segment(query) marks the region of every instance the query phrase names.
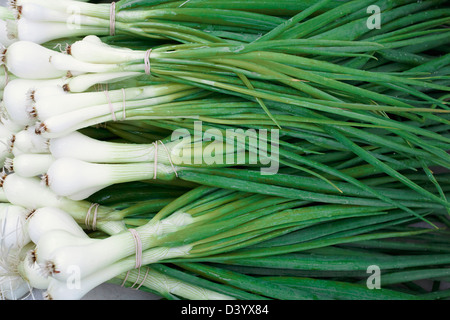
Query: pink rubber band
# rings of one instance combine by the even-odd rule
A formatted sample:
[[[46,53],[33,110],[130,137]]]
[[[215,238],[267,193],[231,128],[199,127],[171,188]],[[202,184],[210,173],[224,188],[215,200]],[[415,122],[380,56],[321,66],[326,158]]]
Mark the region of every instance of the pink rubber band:
[[[150,49],[146,51],[144,60],[145,66],[145,73],[148,75],[150,75],[151,71],[150,56],[152,49]]]
[[[130,288],[134,288],[134,287],[138,282],[140,278],[141,272],[140,267],[138,270],[138,276],[136,277],[136,281],[134,282]]]
[[[129,270],[126,274],[126,275],[121,285],[121,287],[125,287],[124,286],[129,276],[130,272]]]
[[[166,151],[168,156],[168,159],[174,172],[176,176],[177,178],[178,176],[178,174],[172,161],[169,150],[167,148],[163,142],[161,141],[159,141],[162,145]]]
[[[117,119],[115,113],[114,108],[111,102],[108,91],[106,89],[104,92],[108,101],[109,106],[112,116],[113,121],[117,121]]]
[[[96,226],[98,211],[99,204],[95,203],[92,203],[87,213],[85,220],[85,225],[89,228],[90,228],[94,231],[96,230]],[[94,216],[92,221],[92,225],[90,225],[90,218],[93,207],[94,209]]]
[[[116,25],[115,16],[115,2],[112,2],[110,8],[110,35],[113,36],[115,35],[115,23]]]
[[[136,253],[136,262],[135,267],[136,269],[141,267],[142,265],[142,243],[140,237],[138,233],[135,229],[129,229],[129,231],[132,235],[135,241]]]
[[[146,279],[149,273],[149,268],[145,268],[148,270],[146,270],[146,274],[145,274],[144,278],[140,284],[136,289],[137,290],[139,290],[142,285],[144,285]]]
[[[141,286],[143,286],[148,276],[149,272],[149,268],[146,268],[146,272],[143,279],[140,283],[139,286],[134,290],[139,290]],[[136,280],[130,288],[134,288],[135,285],[139,282],[141,275],[141,269],[140,267],[138,271],[138,275],[136,279]],[[129,276],[130,272],[131,271],[128,271],[121,285],[121,287],[125,287],[124,286]]]
[[[168,159],[173,170],[177,178],[178,176],[178,174],[171,158],[169,150],[167,148],[164,143],[160,140],[158,140],[158,141],[153,143],[155,149],[154,164],[154,175],[153,179],[157,179],[157,173],[158,155],[158,142],[163,146],[168,156]]]

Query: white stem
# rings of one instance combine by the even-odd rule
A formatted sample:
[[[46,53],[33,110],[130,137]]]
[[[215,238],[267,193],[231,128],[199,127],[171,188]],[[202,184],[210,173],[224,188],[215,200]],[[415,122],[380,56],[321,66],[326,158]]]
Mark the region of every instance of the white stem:
[[[55,159],[64,158],[73,158],[89,162],[100,163],[117,163],[154,161],[154,144],[133,144],[119,143],[97,140],[76,131],[67,135],[49,140],[49,149],[52,155]],[[163,152],[161,158],[165,155]]]
[[[54,161],[47,173],[47,182],[51,189],[58,195],[69,197],[75,200],[81,200],[84,198],[74,198],[74,195],[86,190],[90,191],[82,196],[87,197],[91,194],[113,184],[152,179],[154,177],[156,168],[156,176],[158,179],[169,180],[174,179],[177,168],[158,163],[155,169],[155,163],[115,164],[103,164],[91,163],[71,158],[59,158]]]
[[[43,207],[35,210],[27,219],[27,228],[31,241],[37,244],[42,236],[46,233],[53,230],[64,230],[76,236],[83,237],[88,237],[84,231],[71,215],[61,209],[52,207]]]
[[[0,9],[0,19],[5,20],[11,20],[15,19],[15,18],[14,14],[10,8],[3,6],[1,6]]]
[[[56,270],[53,277],[58,280],[66,280],[72,275],[66,270],[70,270],[70,266],[76,265],[82,277],[85,277],[114,263],[129,256],[136,254],[136,241],[133,235],[129,232],[125,232],[111,236],[105,239],[86,244],[65,246],[54,251],[49,260]],[[152,221],[142,226],[135,229],[139,237],[142,252],[156,246],[157,237],[164,234],[171,233],[187,225],[191,224],[194,220],[191,215],[179,212],[160,221]]]
[[[1,125],[5,126],[8,130],[14,133],[17,133],[25,129],[25,126],[17,123],[11,119],[4,105],[4,101],[3,98],[0,102],[0,121]]]
[[[5,163],[5,167],[7,167],[9,171],[13,171],[19,175],[26,178],[31,177],[39,176],[46,173],[54,160],[53,156],[50,154],[34,154],[23,154],[17,155],[13,158],[8,159]]]
[[[46,1],[38,0],[14,0],[15,6],[23,6],[26,4],[36,4],[44,6],[50,9],[59,11],[62,13],[67,13],[84,15],[105,18],[109,18],[109,5],[105,4],[100,4],[86,3],[86,0],[81,1],[73,0],[44,0]]]
[[[5,20],[0,20],[0,42],[3,46],[7,47],[11,45],[13,43],[17,41],[17,37],[16,39],[13,34],[10,33],[9,29],[11,28],[10,24],[15,22],[11,21]]]
[[[38,4],[36,3],[24,3],[21,7],[21,13],[19,21],[25,18],[33,21],[42,22],[53,22],[62,23],[66,24],[73,29],[77,27],[85,26],[92,26],[103,27],[109,23],[103,19],[95,18],[84,15],[79,14],[75,15],[76,12],[68,10],[64,12],[54,8],[46,7],[42,2]]]
[[[11,131],[7,126],[2,123],[0,123],[0,138],[3,139],[10,139],[14,136],[14,132]]]
[[[75,201],[66,197],[62,197],[56,194],[36,177],[32,178],[25,178],[13,173],[8,175],[4,178],[3,187],[4,195],[10,203],[32,210],[44,207],[53,207],[58,208],[67,212],[80,224],[84,224],[89,211],[93,207],[89,201]],[[111,221],[98,221],[97,228],[109,234],[115,234],[120,232],[126,230],[123,221],[116,221]],[[103,206],[98,206],[96,209],[99,220],[102,216],[106,216],[110,218],[115,218],[113,209]],[[92,212],[92,220],[94,217],[94,212]]]
[[[61,78],[67,74],[67,69],[65,70],[56,68],[51,62],[54,56],[63,55],[63,53],[57,52],[30,41],[17,41],[9,46],[5,54],[6,66],[11,73],[20,78],[29,79],[50,79]]]
[[[50,152],[55,159],[66,158],[71,158],[93,163],[107,163],[111,164],[147,162],[152,162],[161,163],[167,165],[180,165],[184,163],[185,158],[179,156],[178,154],[186,143],[184,140],[175,140],[164,144],[160,141],[149,144],[144,144],[122,143],[98,140],[87,136],[77,131],[55,138],[49,139],[48,143]]]
[[[185,90],[191,88],[189,85],[171,84],[166,84],[126,88],[120,90],[116,90],[97,92],[68,93],[62,96],[45,96],[35,97],[35,101],[34,108],[38,118],[42,121],[56,115],[97,105],[102,105],[110,103],[124,103],[126,104],[130,101],[136,101],[173,93]],[[40,91],[37,88],[36,92]],[[71,87],[69,82],[69,88]]]
[[[19,263],[18,267],[18,271],[20,275],[23,279],[25,281],[33,288],[41,290],[46,290],[48,287],[50,282],[50,278],[43,276],[43,271],[41,267],[35,262],[28,261],[28,259],[24,259]]]
[[[14,249],[18,249],[24,246],[30,242],[30,237],[27,231],[26,224],[26,218],[29,212],[26,208],[8,203],[0,203],[0,244],[8,248]]]
[[[9,202],[2,188],[0,190],[0,202],[5,203]]]
[[[70,232],[63,230],[58,229],[54,229],[47,232],[41,235],[38,242],[36,244],[33,254],[35,261],[48,273],[48,268],[46,268],[54,252],[60,248],[69,247],[73,245],[86,245],[98,241],[102,241],[97,239],[92,239],[88,237],[82,237],[74,235]]]
[[[11,138],[2,138],[4,137],[0,138],[0,162],[5,168],[7,163],[8,158],[12,156],[11,149]]]
[[[140,76],[143,73],[139,72],[105,72],[103,73],[81,74],[67,80],[66,90],[73,93],[78,93],[86,91],[95,85],[99,84],[103,84],[114,83]]]
[[[99,285],[114,278],[123,273],[133,269],[135,266],[134,258],[127,258],[113,264],[86,277],[82,277],[78,286],[68,286],[68,282],[66,280],[60,281],[53,278],[51,280],[46,295],[47,299],[52,300],[79,300],[90,291]],[[188,255],[191,248],[189,245],[175,248],[155,248],[144,251],[143,256],[143,265],[154,263],[164,260]]]
[[[50,41],[67,38],[82,36],[93,33],[100,35],[109,35],[109,28],[89,26],[90,25],[77,25],[71,24],[66,21],[62,22],[42,21],[34,21],[30,19],[22,17],[21,19],[17,21],[17,40],[27,41],[31,41],[38,44],[43,44]]]
[[[48,140],[40,135],[36,134],[34,127],[29,127],[19,132],[14,135],[13,153],[15,149],[16,149],[23,153],[45,154],[49,154],[48,144]]]
[[[3,99],[6,110],[11,120],[23,126],[27,126],[35,123],[35,119],[30,115],[29,110],[32,105],[36,90],[45,90],[47,96],[61,94],[64,92],[62,87],[64,82],[60,79],[42,80],[17,79],[10,80],[4,89],[4,95]]]
[[[57,52],[55,54],[51,55],[50,60],[51,58],[51,64],[55,69],[60,70],[64,70],[66,74],[69,70],[71,72],[84,73],[101,73],[112,72],[118,70],[118,65],[114,64],[96,64],[83,62],[76,59],[69,55]]]
[[[127,114],[132,110],[141,108],[145,109],[145,118],[147,119],[151,117],[155,119],[162,118],[160,119],[168,118],[172,119],[177,117],[171,114],[167,114],[166,110],[161,110],[165,115],[161,115],[157,112],[162,109],[154,108],[153,110],[152,105],[157,107],[162,104],[171,102],[186,95],[186,92],[179,92],[163,96],[136,101],[128,101],[124,107],[123,102],[117,102],[109,104],[97,105],[53,116],[46,119],[41,123],[36,123],[36,130],[41,133],[44,137],[49,138],[59,137],[86,127],[96,125],[104,122],[115,121],[125,118],[128,118]],[[186,119],[187,116],[180,116]]]
[[[50,256],[47,263],[53,267],[53,277],[58,280],[66,280],[71,277],[71,266],[76,266],[81,277],[86,277],[120,260],[132,255],[136,255],[136,240],[131,232],[123,232],[102,240],[84,244],[76,244],[57,248]],[[157,237],[167,233],[171,233],[187,225],[191,224],[194,220],[191,215],[184,213],[177,213],[161,221],[151,221],[145,225],[137,228],[135,230],[139,236],[141,248],[139,250],[144,251],[156,246]]]
[[[77,41],[71,45],[70,50],[72,56],[81,61],[92,63],[106,63],[117,64],[134,61],[141,61],[145,58],[146,52],[144,51],[133,50],[126,48],[113,47],[104,43],[95,35],[90,35],[79,41]]]
[[[234,298],[208,289],[185,282],[156,271],[150,268],[142,268],[131,270],[120,277],[137,286],[136,290],[143,286],[159,293],[164,296],[169,293],[188,300],[235,300]]]
[[[64,133],[78,130],[85,127],[85,123],[90,123],[90,125],[104,123],[103,117],[107,117],[111,121],[119,119],[123,116],[124,107],[122,102],[116,102],[116,103],[97,105],[69,112],[59,114],[46,119],[38,126],[42,126],[45,128],[45,132],[54,136],[60,136]],[[150,114],[149,106],[156,105],[173,101],[176,96],[182,95],[184,94],[177,94],[153,98],[140,101],[135,101],[127,102],[125,108],[125,112],[142,107],[146,107]],[[158,113],[155,110],[154,115],[158,117]]]

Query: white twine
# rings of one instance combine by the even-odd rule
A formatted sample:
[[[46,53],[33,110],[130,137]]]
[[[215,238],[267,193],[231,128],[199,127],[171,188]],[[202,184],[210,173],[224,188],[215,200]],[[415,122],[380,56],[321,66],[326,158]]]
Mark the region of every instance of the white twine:
[[[104,90],[105,95],[107,99],[110,110],[112,117],[113,121],[117,121],[117,116],[116,118],[114,107],[112,103],[109,95],[108,90]],[[124,88],[122,88],[123,103],[122,108],[122,119],[125,120],[126,120],[126,93]]]
[[[126,275],[121,285],[121,287],[125,287],[124,286],[129,276],[130,271],[129,270],[126,274]]]
[[[145,71],[146,75],[150,75],[151,71],[150,56],[152,49],[150,49],[146,51],[144,59],[145,67]]]
[[[138,287],[137,286],[136,290],[139,290],[142,285],[144,285],[145,281],[146,280],[149,273],[149,268],[145,268],[147,269],[144,277],[142,281]],[[139,278],[138,278],[133,286],[136,284]],[[140,268],[139,271],[140,272]],[[140,273],[138,274],[140,275]]]
[[[169,162],[176,176],[177,177],[178,177],[178,173],[175,167],[171,158],[170,153],[168,149],[165,145],[161,140],[159,140],[153,143],[155,149],[154,164],[154,175],[153,179],[157,179],[157,173],[158,155],[158,143],[160,143],[162,145],[166,152],[167,153]]]
[[[129,231],[132,235],[135,242],[136,252],[136,261],[135,268],[137,269],[141,267],[142,265],[142,242],[140,237],[138,233],[135,229],[129,229]]]
[[[146,272],[143,279],[135,290],[139,290],[141,286],[143,286],[148,276],[149,272],[149,268],[146,268]],[[141,268],[139,268],[138,271],[138,275],[135,282],[133,284],[130,288],[134,288],[135,285],[139,282],[141,275]],[[126,274],[126,275],[121,285],[123,288],[129,276],[130,272],[130,269]]]
[[[115,2],[112,2],[110,8],[110,35],[113,36],[115,35],[115,26],[116,22],[115,15]]]
[[[163,142],[159,140],[159,141],[162,145],[166,151],[167,155],[168,155],[168,159],[173,170],[177,178],[178,176],[178,174],[172,161],[171,156],[169,151]]]
[[[85,225],[89,228],[90,228],[94,231],[96,230],[96,226],[97,220],[98,210],[99,204],[95,203],[92,203],[86,215],[85,221]],[[94,215],[92,221],[92,225],[90,225],[90,218],[92,210],[93,208],[94,210]]]

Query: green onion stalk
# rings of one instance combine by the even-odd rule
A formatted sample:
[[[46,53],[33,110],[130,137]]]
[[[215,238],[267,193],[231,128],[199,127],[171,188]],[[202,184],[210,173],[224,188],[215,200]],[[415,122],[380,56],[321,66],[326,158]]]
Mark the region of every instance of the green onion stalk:
[[[448,112],[445,101],[428,96],[426,90],[436,90],[444,95],[448,89],[446,85],[413,79],[387,73],[363,71],[314,59],[306,58],[291,54],[273,52],[266,48],[263,52],[253,46],[249,48],[242,46],[220,44],[218,48],[214,46],[208,48],[189,45],[186,49],[178,45],[167,48],[157,48],[150,53],[147,61],[153,61],[148,65],[138,64],[139,69],[132,68],[128,71],[147,71],[153,75],[171,81],[184,83],[223,94],[237,96],[258,103],[273,123],[281,129],[283,120],[290,124],[291,118],[281,118],[275,114],[281,107],[284,112],[288,110],[291,115],[308,115],[316,121],[321,121],[325,124],[332,124],[336,117],[345,116],[346,120],[362,121],[365,125],[389,127],[396,125],[382,115],[388,113],[396,116],[418,121],[422,118],[443,123],[448,121],[443,115]],[[378,93],[380,83],[390,89],[404,91],[400,99],[390,95]],[[87,57],[83,50],[78,51],[72,48],[72,55],[81,60],[88,59],[91,63],[99,62]],[[376,84],[375,89],[365,89],[363,85],[353,85],[345,80]],[[340,74],[339,78],[329,77],[330,71]],[[261,124],[265,124],[261,118],[250,119],[246,121],[257,121]],[[245,124],[245,119],[236,118],[232,120]],[[422,92],[409,86],[422,87]],[[84,46],[87,42],[80,41],[80,46]],[[443,138],[432,134],[437,140]],[[420,134],[431,135],[420,130]],[[141,51],[141,58],[147,54]],[[409,98],[404,100],[405,92]],[[366,104],[368,99],[373,105]],[[361,102],[361,96],[367,100]],[[393,87],[392,82],[399,83]],[[427,103],[434,108],[426,107]],[[89,46],[97,46],[91,42]],[[213,58],[214,53],[218,58]]]
[[[296,160],[297,153],[292,152],[293,158],[278,150],[280,146],[271,139],[276,137],[254,131],[253,140],[246,140],[245,133],[239,133],[228,136],[219,136],[216,131],[215,140],[204,134],[190,135],[189,131],[178,130],[164,139],[147,144],[111,141],[104,141],[76,132],[57,138],[49,139],[46,143],[48,153],[40,156],[51,156],[52,160],[43,173],[43,181],[57,194],[76,200],[83,200],[95,193],[114,185],[139,181],[165,182],[170,184],[189,183],[229,188],[297,199],[310,200],[328,203],[347,203],[379,206],[388,203],[408,211],[408,207],[446,206],[446,198],[441,198],[433,188],[423,187],[422,193],[399,186],[383,188],[382,184],[372,185],[363,180],[383,173],[376,167],[365,165],[353,157],[351,153],[335,152],[323,157],[320,153],[305,156],[306,164],[317,167],[328,174],[320,175],[289,160]],[[412,162],[396,157],[391,159],[388,155],[379,154],[377,149],[370,153],[389,162],[392,167],[407,173],[411,170],[415,171],[423,165],[421,161]],[[415,179],[427,177],[419,174],[412,178],[405,175],[405,179],[421,186],[424,181]],[[436,183],[433,187],[446,188],[447,180],[436,175]],[[13,160],[13,169],[20,173],[27,168],[20,168],[21,164]],[[384,176],[388,184],[396,181],[395,177]],[[331,175],[338,174],[344,181],[336,181]],[[77,168],[75,175],[69,168]]]
[[[2,201],[38,211],[49,205],[66,211],[85,231],[68,234],[61,230],[48,230],[28,257],[51,277],[38,279],[50,299],[79,298],[99,283],[118,280],[160,294],[166,298],[299,299],[422,299],[446,298],[446,291],[425,293],[412,282],[434,277],[436,285],[448,276],[447,233],[440,228],[448,225],[449,174],[435,169],[449,170],[449,98],[448,11],[443,1],[311,1],[224,1],[220,0],[160,1],[122,0],[108,5],[75,1],[16,0],[3,14],[9,41],[1,53],[3,85],[2,92],[3,151]],[[65,267],[83,250],[93,254],[110,252],[103,261],[87,265],[85,258],[75,263],[83,268],[82,289],[67,292],[65,285],[68,272]],[[362,275],[371,264],[386,272],[381,291],[369,291]],[[99,231],[88,231],[91,222],[86,217],[94,208]],[[368,14],[367,7],[380,8],[382,17]],[[412,227],[411,222],[427,222],[432,228]],[[23,194],[37,194],[24,202]],[[135,250],[140,236],[142,250]]]
[[[369,284],[367,278],[368,266],[378,267],[383,273],[377,289],[392,290],[405,294],[414,299],[433,299],[433,297],[446,296],[445,290],[439,291],[439,285],[447,279],[448,270],[444,261],[448,254],[444,244],[449,236],[445,230],[408,237],[401,239],[373,239],[309,249],[296,253],[284,253],[271,257],[257,256],[256,252],[262,253],[264,249],[269,251],[287,244],[291,245],[323,234],[323,241],[331,238],[326,231],[333,232],[335,225],[340,230],[347,222],[330,223],[329,228],[311,228],[313,232],[310,236],[307,228],[269,241],[265,244],[256,245],[253,250],[242,250],[239,254],[221,255],[214,257],[209,261],[172,261],[177,267],[192,271],[209,279],[229,283],[233,282],[222,277],[230,272],[237,277],[244,275],[266,281],[285,279],[282,283],[288,286],[303,283],[298,289],[308,290],[319,299],[391,299],[394,297],[384,297],[383,293],[372,295],[366,291]],[[378,227],[393,231],[415,230],[411,225],[401,223],[394,225],[389,223]],[[432,279],[436,292],[430,295],[414,281]],[[369,223],[362,229],[374,231],[374,226],[370,221],[374,222],[379,218],[364,218],[359,221]],[[168,265],[159,267],[171,274],[177,272]],[[350,230],[340,235],[356,234]],[[309,246],[305,243],[298,248]],[[344,289],[350,282],[352,285]],[[436,249],[430,248],[436,244]],[[356,223],[358,219],[350,222]],[[270,276],[275,273],[277,277]]]
[[[317,282],[313,287],[290,288],[288,292],[282,292],[295,284],[315,280],[294,275],[298,265],[307,275],[309,263],[315,271],[320,260],[321,270],[332,274],[350,266],[352,272],[360,272],[371,263],[379,264],[383,269],[395,271],[383,285],[387,286],[401,282],[405,274],[395,274],[396,268],[424,267],[431,263],[437,266],[447,263],[448,255],[405,256],[389,257],[385,254],[371,253],[363,261],[358,253],[345,248],[346,245],[380,241],[401,237],[415,241],[421,237],[432,236],[429,229],[405,227],[405,223],[409,225],[418,220],[398,210],[391,211],[388,207],[373,210],[369,208],[349,206],[316,206],[303,201],[289,201],[285,199],[237,192],[214,188],[200,187],[184,194],[172,202],[146,221],[132,217],[126,220],[127,227],[143,232],[145,226],[152,226],[153,232],[149,236],[166,247],[162,250],[154,249],[143,253],[144,261],[166,257],[167,261],[133,269],[136,257],[128,258],[82,278],[82,287],[75,292],[55,280],[58,274],[51,278],[43,278],[40,269],[57,267],[51,263],[39,264],[49,248],[56,252],[66,244],[71,244],[64,250],[71,250],[80,245],[86,249],[95,247],[104,237],[87,239],[82,231],[76,232],[76,224],[70,227],[70,235],[79,234],[80,239],[71,241],[69,234],[61,234],[61,230],[67,228],[72,220],[61,219],[64,213],[49,207],[38,209],[29,219],[30,233],[37,244],[22,262],[18,266],[18,274],[46,291],[45,299],[75,299],[81,297],[102,281],[120,282],[155,293],[167,298],[183,297],[190,299],[302,299],[356,299],[357,292],[361,298],[376,299],[418,299],[416,295],[389,287],[379,291],[372,291],[361,285],[346,287],[350,284],[346,281],[324,281],[321,293]],[[280,288],[280,283],[271,280],[270,274],[276,274],[282,264],[287,273],[283,275],[286,281]],[[183,255],[183,244],[194,243],[188,256],[170,260],[171,254]],[[49,223],[39,223],[38,219],[57,214]],[[430,270],[426,275],[443,276],[444,272]],[[201,277],[182,272],[180,268],[198,273]],[[419,210],[419,214],[430,215],[430,210]],[[413,272],[407,279],[420,279]],[[333,248],[332,245],[342,245],[343,249]],[[142,214],[148,210],[145,206],[141,206]],[[230,275],[225,282],[222,277],[226,274]],[[169,266],[174,263],[178,271]],[[203,265],[213,262],[214,266]],[[210,280],[222,282],[213,284]],[[344,260],[347,267],[341,266]]]
[[[158,2],[121,0],[113,4],[97,4],[74,1],[52,2],[43,3],[32,0],[17,0],[12,2],[11,8],[17,17],[18,39],[42,43],[57,39],[61,39],[93,34],[113,37],[134,37],[138,39],[159,39],[184,43],[207,42],[253,42],[265,37],[270,39],[281,38],[307,38],[319,34],[347,37],[351,34],[355,38],[360,38],[371,30],[366,27],[367,15],[366,8],[374,4],[384,12],[388,12],[382,20],[386,23],[417,12],[438,8],[444,1],[431,1],[425,4],[417,4],[413,1],[407,0],[393,2],[384,0],[374,2],[368,1],[350,1],[339,5],[330,0],[295,3],[291,0],[286,0],[275,3],[261,0],[253,1],[234,1],[230,3],[223,1],[168,1]],[[364,31],[354,32],[359,26],[365,26]],[[293,16],[293,19],[286,19],[286,16]]]
[[[274,151],[278,146],[270,142],[271,137],[255,131],[251,141],[244,133],[234,133],[230,136],[220,136],[214,131],[216,141],[200,130],[190,135],[188,131],[172,132],[170,136],[152,143],[132,143],[120,141],[102,141],[77,132],[45,141],[43,154],[24,153],[9,160],[10,170],[23,176],[25,172],[38,172],[33,170],[39,157],[51,158],[47,166],[42,166],[40,174],[44,174],[44,180],[57,194],[81,200],[109,186],[136,181],[166,183],[176,186],[183,183],[203,184],[224,187],[230,186],[239,190],[254,190],[263,194],[274,194],[296,199],[311,199],[325,202],[381,205],[395,200],[400,207],[441,206],[443,201],[436,202],[435,197],[421,196],[412,191],[395,191],[399,186],[382,189],[358,180],[382,173],[374,167],[365,165],[348,153],[338,150],[332,154],[329,146],[327,156],[322,155],[320,149],[304,158],[307,164],[315,166],[329,173],[337,173],[349,181],[345,183],[335,181],[330,174],[323,176],[289,161],[296,158],[299,149],[293,149],[296,153],[279,153]],[[393,167],[399,170],[416,170],[422,163],[399,158],[391,158],[386,154],[379,154],[375,148],[372,153],[381,159],[389,161]],[[79,168],[76,175],[70,175],[71,170],[66,169],[75,167]],[[437,185],[445,186],[447,182],[439,177]],[[135,189],[122,194],[132,197]],[[141,130],[145,127],[145,123],[136,123]],[[314,176],[301,175],[298,170]],[[423,180],[417,180],[416,184],[423,184]],[[405,178],[416,181],[417,177],[411,178]],[[241,166],[249,166],[245,171]],[[363,195],[366,199],[356,199]],[[98,173],[91,176],[90,171]],[[392,183],[395,179],[391,178],[388,182]],[[134,135],[128,133],[127,138]],[[434,192],[427,188],[427,192]],[[95,181],[91,177],[97,177]]]
[[[163,207],[191,187],[178,188],[174,187],[170,188],[158,185],[151,187],[147,183],[143,186],[138,184],[131,184],[116,186],[95,195],[88,199],[78,201],[57,195],[49,188],[42,184],[40,177],[23,177],[16,173],[9,173],[2,176],[2,204],[11,205],[26,209],[29,214],[43,207],[52,207],[66,212],[87,232],[99,232],[104,235],[112,235],[126,230],[124,219],[129,215],[136,214],[132,207],[137,205],[141,208],[145,207],[149,214],[154,214]],[[125,197],[127,193],[122,191],[126,188],[128,195],[133,192],[133,197]],[[24,197],[23,194],[29,194],[29,197]]]
[[[379,208],[345,205],[311,205],[307,202],[287,199],[206,187],[198,187],[186,193],[172,202],[147,221],[131,218],[126,220],[128,227],[139,233],[141,241],[142,260],[139,266],[161,262],[181,261],[185,262],[202,261],[219,261],[227,256],[270,257],[308,249],[319,248],[333,244],[346,243],[367,239],[380,239],[419,234],[431,231],[427,229],[367,233],[369,224],[359,221],[365,232],[359,235],[357,231],[351,236],[338,233],[325,241],[321,237],[301,243],[279,245],[270,250],[266,248],[258,248],[258,244],[295,232],[316,227],[320,224],[335,221],[346,221],[350,224],[340,230],[359,229],[353,218],[373,218],[372,230],[396,224],[405,219],[417,220],[399,211],[387,214],[392,209],[388,207]],[[46,233],[37,243],[34,253],[37,262],[51,277],[47,293],[50,299],[63,299],[80,297],[95,286],[133,269],[138,256],[131,233],[123,233],[100,240],[81,240],[59,231]],[[67,274],[64,266],[68,263],[73,263],[73,259],[77,260],[76,265],[80,266],[82,277],[81,289],[76,291],[64,289],[62,285]],[[102,249],[110,245],[108,257],[95,261],[86,257],[87,253]],[[51,245],[57,237],[63,243],[71,243],[70,247],[58,246],[51,250]],[[85,254],[79,259],[73,253],[81,249]],[[444,255],[440,263],[446,263]],[[120,246],[113,245],[117,240]],[[419,214],[427,214],[424,210]]]
[[[50,2],[43,3],[38,1],[18,0],[11,3],[11,8],[17,19],[17,39],[22,40],[29,40],[39,43],[91,34],[116,37],[130,36],[143,39],[162,39],[166,41],[191,42],[206,42],[235,41],[251,41],[285,21],[286,18],[271,14],[267,11],[279,8],[282,3],[270,4],[264,1],[259,4],[253,2],[253,9],[263,5],[266,12],[250,12],[248,4],[241,8],[217,8],[206,10],[199,8],[188,8],[182,5],[176,8],[155,8],[151,3],[123,1],[111,4],[104,4],[84,3],[76,1]],[[316,6],[303,16],[307,17],[324,6],[328,1],[324,1],[321,5]],[[303,8],[295,6],[290,13],[296,13]],[[293,1],[286,1],[285,8]]]
[[[408,127],[405,123],[377,115],[371,112],[351,111],[347,111],[340,109],[343,107],[355,107],[355,104],[336,102],[327,102],[327,106],[322,99],[318,104],[317,100],[309,98],[301,98],[301,100],[306,99],[310,100],[307,102],[298,103],[298,98],[288,94],[289,98],[276,101],[275,95],[263,93],[256,102],[263,107],[266,104],[260,98],[269,97],[275,102],[280,102],[284,104],[292,103],[298,106],[306,107],[307,109],[300,109],[303,114],[312,117],[309,119],[291,114],[284,116],[272,115],[269,120],[274,121],[280,127],[283,125],[292,125],[292,121],[298,121],[319,122],[322,124],[321,129],[330,135],[350,151],[356,154],[361,158],[380,169],[389,175],[396,177],[412,188],[424,194],[425,192],[398,172],[369,153],[347,136],[349,130],[361,137],[365,137],[371,139],[377,139],[352,128],[343,127],[343,122],[337,122],[324,115],[317,112],[320,111],[330,112],[334,115],[338,114],[347,116],[354,119],[362,120],[369,123],[363,126],[387,126],[385,129],[398,135],[409,144],[414,144],[433,154],[436,164],[446,164],[449,156],[440,148],[447,145],[447,138],[435,132],[431,132],[427,130],[419,129],[415,126]],[[387,80],[400,79],[411,84],[421,85],[438,90],[447,90],[448,87],[426,83],[416,80],[407,79],[385,74],[375,73],[372,75],[378,78]],[[417,132],[425,137],[439,140],[439,147],[431,147],[424,141],[413,134]],[[377,93],[363,89],[360,89],[355,91],[358,93],[362,90],[372,96],[376,96],[383,100],[396,100],[384,95],[378,95]],[[249,123],[253,123],[257,118],[252,114],[242,116],[248,119],[239,122],[240,126]],[[446,121],[445,117],[434,116],[423,116],[442,123]],[[200,120],[223,123],[225,120],[211,120],[211,117],[199,117]],[[49,129],[45,124],[40,124],[38,132],[44,132]],[[330,83],[337,84],[341,88],[346,88],[344,84],[334,80]],[[434,112],[438,109],[442,114],[448,111],[443,109],[434,108],[427,110]],[[234,115],[232,119],[228,119],[228,123],[237,120],[239,116]],[[303,61],[301,57],[286,55],[293,59]],[[218,83],[202,79],[201,82],[207,81],[209,84],[214,86]],[[210,49],[199,49],[195,51],[195,55],[204,50],[208,51]],[[336,66],[336,70],[348,70],[344,67]],[[86,41],[95,46],[99,46],[98,42]],[[264,54],[271,55],[277,53],[269,52],[264,52]],[[248,92],[249,89],[242,89],[243,92]],[[348,86],[354,89],[358,87],[349,85]],[[331,108],[328,104],[335,105]],[[404,110],[410,110],[405,106]],[[251,90],[252,94],[257,91]],[[176,51],[169,54],[176,54]],[[258,124],[265,124],[263,121]],[[363,74],[368,74],[365,70]],[[390,129],[391,125],[395,129]],[[268,109],[263,108],[264,112]],[[206,110],[207,113],[212,110]],[[184,103],[189,104],[186,100]],[[342,131],[346,131],[344,135]],[[263,53],[258,52],[258,55]]]

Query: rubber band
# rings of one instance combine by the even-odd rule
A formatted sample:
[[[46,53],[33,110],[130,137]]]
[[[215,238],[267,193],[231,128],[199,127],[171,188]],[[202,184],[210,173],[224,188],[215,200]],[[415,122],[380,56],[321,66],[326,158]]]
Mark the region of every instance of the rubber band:
[[[121,285],[121,287],[125,287],[124,286],[129,276],[130,272],[129,270],[126,274],[124,279]]]
[[[94,231],[96,230],[96,226],[97,220],[98,210],[99,204],[95,203],[92,203],[86,215],[85,222],[85,224],[86,226]],[[90,227],[90,222],[89,224],[91,213],[93,208],[95,208],[94,212],[94,216],[92,220],[92,224]]]
[[[146,75],[150,75],[151,71],[150,56],[152,49],[150,49],[146,51],[144,60],[145,66],[145,71]]]
[[[172,161],[169,150],[167,148],[164,143],[160,140],[159,141],[162,145],[166,151],[168,156],[168,159],[174,172],[176,176],[177,178],[178,176],[178,174]]]
[[[115,23],[116,25],[115,16],[115,2],[112,2],[110,8],[110,35],[113,36],[115,35]]]
[[[148,268],[146,268],[146,272],[143,279],[135,290],[138,290],[144,285],[147,278],[149,274],[150,269]],[[139,268],[138,271],[138,275],[135,282],[133,284],[130,288],[134,288],[135,285],[139,282],[141,275],[141,268]],[[127,280],[130,274],[130,269],[126,274],[124,279],[121,285],[121,287],[124,287]]]
[[[104,92],[108,101],[109,106],[112,116],[113,121],[117,121],[117,119],[115,113],[114,108],[111,102],[109,95],[108,90],[105,90]]]
[[[106,83],[105,85],[101,83],[98,83],[94,86],[96,86],[96,89],[98,92],[108,90],[108,86]]]
[[[159,140],[153,143],[155,149],[154,164],[154,175],[153,179],[157,179],[157,173],[158,155],[158,143],[162,143],[161,144],[164,148],[168,156],[168,159],[171,166],[176,176],[177,177],[178,177],[178,173],[175,167],[171,158],[170,153],[168,149],[165,145],[161,140]]]
[[[135,229],[129,229],[129,231],[132,235],[134,239],[135,243],[136,250],[136,261],[135,268],[137,269],[141,267],[142,265],[142,243],[140,237],[138,233]]]
[[[143,286],[145,282],[146,278],[147,279],[149,272],[149,268],[146,268],[147,270],[145,275],[144,278],[140,284],[136,289],[137,290],[139,290],[141,286]]]
[[[138,270],[138,274],[135,281],[130,288],[134,288],[135,284],[136,285],[140,278],[141,272],[140,267]]]

